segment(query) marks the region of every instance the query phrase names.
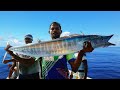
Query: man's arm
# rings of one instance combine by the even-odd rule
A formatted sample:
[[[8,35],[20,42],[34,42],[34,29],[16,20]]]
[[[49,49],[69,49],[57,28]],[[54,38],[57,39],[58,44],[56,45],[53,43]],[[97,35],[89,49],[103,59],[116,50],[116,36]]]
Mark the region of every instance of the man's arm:
[[[87,52],[92,52],[94,50],[90,42],[86,41],[88,42],[84,42],[83,49],[79,51],[78,55],[75,61],[73,62],[69,62],[71,66],[72,70],[72,71],[77,72],[78,69],[82,61],[82,59],[83,55]]]
[[[73,61],[69,62],[71,66],[72,70],[72,71],[77,72],[78,69],[82,61],[82,58],[84,54],[83,50],[79,50],[81,51],[79,52],[77,57],[75,61],[71,62]]]
[[[8,49],[12,46],[8,45],[7,46],[5,49],[15,60],[25,65],[25,66],[29,66],[33,64],[34,64],[35,60],[35,59],[31,57],[32,58],[28,59],[21,58],[13,53],[13,52]]]
[[[3,63],[5,64],[9,62],[14,62],[15,60],[16,59],[12,59],[8,60],[4,60]]]
[[[21,58],[18,56],[14,54],[13,53],[13,52],[8,53],[17,61],[20,62],[20,63],[25,65],[26,66],[31,66],[33,63],[34,65],[35,59],[31,57],[32,58],[27,59]]]

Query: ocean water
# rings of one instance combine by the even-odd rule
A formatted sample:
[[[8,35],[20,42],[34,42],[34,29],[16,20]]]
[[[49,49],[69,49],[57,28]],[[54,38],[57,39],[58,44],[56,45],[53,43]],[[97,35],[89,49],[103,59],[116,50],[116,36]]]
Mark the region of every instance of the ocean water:
[[[88,76],[94,79],[120,79],[120,47],[109,47],[105,48],[102,48],[96,49],[91,53],[87,54],[89,69]]]
[[[99,48],[95,49],[92,53],[87,53],[87,57],[86,55],[88,62],[88,77],[91,77],[93,79],[120,79],[120,47],[107,47],[105,48]],[[4,48],[1,47],[0,50],[0,79],[4,79],[8,76],[9,68],[8,70],[8,65],[6,64],[2,64],[2,59],[5,53]],[[9,56],[8,57],[9,59]]]
[[[8,65],[9,64],[3,64],[2,62],[3,56],[4,58],[5,51],[3,47],[0,47],[0,79],[5,79],[8,75],[9,70]],[[7,55],[6,59],[9,59],[10,57],[11,56]]]

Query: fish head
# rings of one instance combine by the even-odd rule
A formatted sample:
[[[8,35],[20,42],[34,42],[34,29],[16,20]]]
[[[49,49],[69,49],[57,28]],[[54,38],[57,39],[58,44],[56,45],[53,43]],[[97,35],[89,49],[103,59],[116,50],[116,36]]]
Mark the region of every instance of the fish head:
[[[114,44],[113,44],[109,42],[108,42],[111,38],[113,35],[114,34],[107,36],[98,36],[100,35],[96,36],[98,35],[91,37],[91,39],[90,40],[93,48],[103,47],[107,47],[112,45],[116,45]]]

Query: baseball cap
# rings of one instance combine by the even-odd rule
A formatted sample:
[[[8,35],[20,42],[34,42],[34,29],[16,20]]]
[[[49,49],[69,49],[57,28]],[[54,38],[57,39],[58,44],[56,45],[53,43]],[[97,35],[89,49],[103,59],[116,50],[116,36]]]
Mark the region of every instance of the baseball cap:
[[[28,34],[24,37],[27,38],[31,38],[29,39],[33,40],[33,36],[30,34]]]

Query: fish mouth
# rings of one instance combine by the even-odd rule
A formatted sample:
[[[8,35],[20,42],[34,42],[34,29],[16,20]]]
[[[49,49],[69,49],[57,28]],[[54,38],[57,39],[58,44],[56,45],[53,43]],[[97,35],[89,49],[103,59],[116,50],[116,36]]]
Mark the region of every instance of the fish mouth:
[[[108,42],[108,46],[109,45],[112,46],[110,45],[114,46],[117,45],[110,42]],[[107,37],[109,37],[109,39],[113,37],[114,34],[111,35]]]
[[[108,41],[112,38],[114,34],[108,36],[104,36],[106,37],[106,41]]]
[[[115,46],[117,44],[115,44],[108,42],[109,45]]]
[[[113,37],[114,34],[107,36],[109,39]]]
[[[114,46],[117,45],[110,42],[107,42],[105,46],[104,47],[110,46]],[[114,34],[107,36],[108,40],[108,41],[112,38]]]
[[[102,47],[114,46],[117,45],[115,44],[108,42]]]
[[[109,36],[110,38],[115,34],[113,34]]]

